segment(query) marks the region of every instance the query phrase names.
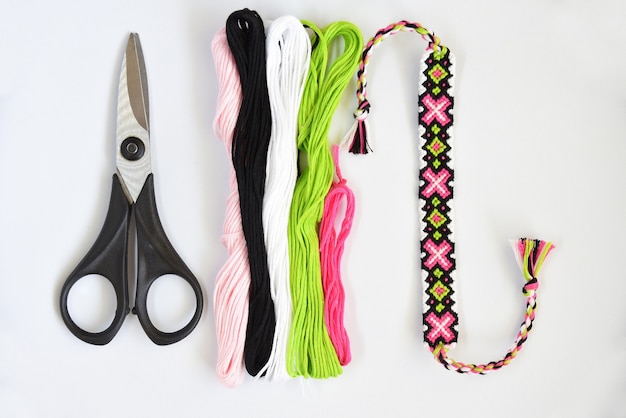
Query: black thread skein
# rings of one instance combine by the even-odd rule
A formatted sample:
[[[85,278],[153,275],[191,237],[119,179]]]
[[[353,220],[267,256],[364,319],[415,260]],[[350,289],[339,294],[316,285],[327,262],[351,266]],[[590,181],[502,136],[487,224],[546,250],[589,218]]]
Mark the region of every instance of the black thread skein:
[[[271,353],[275,329],[275,312],[270,290],[270,282],[262,220],[262,209],[266,175],[266,163],[271,131],[271,115],[266,76],[266,52],[264,23],[255,11],[244,9],[232,13],[227,19],[226,28],[227,39],[239,73],[242,90],[242,102],[232,139],[232,160],[238,184],[243,230],[247,245],[251,277],[249,297],[249,311],[244,350],[245,365],[249,374],[256,376],[267,363]]]

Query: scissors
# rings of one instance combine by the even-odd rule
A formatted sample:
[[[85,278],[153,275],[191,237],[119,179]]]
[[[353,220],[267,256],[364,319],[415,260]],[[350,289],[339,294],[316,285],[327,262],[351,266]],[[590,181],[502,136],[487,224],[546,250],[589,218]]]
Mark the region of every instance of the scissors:
[[[110,342],[119,330],[130,309],[128,283],[128,261],[129,237],[130,213],[134,213],[136,228],[137,260],[135,305],[132,311],[138,318],[146,334],[156,345],[168,345],[179,341],[191,333],[199,321],[202,312],[203,302],[201,285],[177,253],[166,236],[157,212],[154,190],[154,182],[150,160],[150,138],[148,94],[144,59],[138,35],[133,32],[129,38],[122,63],[118,95],[116,149],[116,172],[113,176],[111,196],[108,211],[101,231],[94,244],[82,260],[65,281],[60,293],[60,311],[65,324],[74,335],[85,342],[97,345],[104,345]],[[82,278],[92,274],[104,276],[112,285],[116,294],[117,305],[113,321],[104,331],[92,333],[80,328],[73,320],[68,311],[68,295],[72,286]],[[185,280],[195,292],[196,310],[188,324],[174,332],[162,332],[154,326],[149,317],[147,307],[147,296],[153,282],[165,274],[175,275]]]

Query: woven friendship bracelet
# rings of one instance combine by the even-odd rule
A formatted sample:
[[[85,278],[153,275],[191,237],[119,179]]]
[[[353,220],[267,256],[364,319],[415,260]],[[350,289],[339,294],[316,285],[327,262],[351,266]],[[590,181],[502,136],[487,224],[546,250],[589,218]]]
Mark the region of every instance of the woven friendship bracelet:
[[[418,214],[420,231],[421,273],[423,289],[423,310],[424,342],[437,360],[446,368],[461,373],[472,373],[483,374],[509,364],[522,348],[532,327],[535,316],[538,274],[545,258],[554,246],[548,242],[523,238],[513,242],[514,251],[525,280],[523,288],[527,308],[515,342],[501,359],[482,365],[460,363],[448,357],[448,351],[457,343],[459,318],[454,306],[456,272],[455,245],[453,238],[453,191],[454,173],[452,159],[453,96],[455,64],[455,58],[448,48],[442,45],[437,37],[419,24],[401,21],[381,29],[366,43],[359,66],[357,90],[358,106],[354,114],[356,121],[351,133],[353,140],[349,151],[362,155],[370,150],[366,136],[366,120],[371,106],[366,95],[366,69],[373,49],[385,39],[401,31],[415,32],[428,42],[427,52],[421,59],[419,82],[419,121],[418,130],[420,138],[419,200]]]

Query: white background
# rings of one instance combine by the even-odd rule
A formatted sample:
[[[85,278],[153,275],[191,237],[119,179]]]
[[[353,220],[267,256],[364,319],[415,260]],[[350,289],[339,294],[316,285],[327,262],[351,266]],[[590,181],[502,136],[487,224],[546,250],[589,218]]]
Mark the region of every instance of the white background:
[[[0,6],[0,276],[0,417],[210,416],[215,417],[620,417],[626,416],[626,275],[623,263],[626,256],[626,114],[626,7],[622,1],[495,1],[247,1],[108,1],[104,2],[3,0]],[[422,345],[416,188],[417,158],[417,61],[426,44],[412,33],[394,36],[375,51],[370,65],[371,141],[375,153],[362,157],[343,155],[343,170],[358,199],[355,224],[345,252],[346,323],[352,342],[353,361],[339,378],[321,381],[298,379],[279,384],[247,379],[236,390],[223,387],[215,377],[216,347],[212,298],[214,278],[227,256],[219,241],[227,192],[228,158],[211,128],[218,88],[209,43],[230,12],[243,7],[254,8],[267,20],[289,13],[324,25],[336,20],[354,21],[368,39],[378,28],[400,19],[417,21],[435,32],[457,55],[455,123],[456,217],[458,274],[457,307],[461,318],[459,343],[451,356],[465,362],[488,362],[504,354],[514,338],[523,313],[522,280],[506,240],[524,235],[551,240],[558,246],[544,266],[540,280],[538,318],[525,348],[510,366],[486,376],[460,376],[438,365]],[[164,226],[176,249],[201,281],[207,302],[205,312],[195,332],[175,346],[155,347],[143,333],[136,318],[130,315],[112,343],[101,348],[85,344],[66,331],[57,306],[60,286],[96,238],[106,213],[114,164],[113,152],[117,82],[122,53],[130,30],[140,34],[147,65],[151,104],[152,158],[158,206]],[[350,91],[336,114],[334,142],[350,127],[355,99]]]

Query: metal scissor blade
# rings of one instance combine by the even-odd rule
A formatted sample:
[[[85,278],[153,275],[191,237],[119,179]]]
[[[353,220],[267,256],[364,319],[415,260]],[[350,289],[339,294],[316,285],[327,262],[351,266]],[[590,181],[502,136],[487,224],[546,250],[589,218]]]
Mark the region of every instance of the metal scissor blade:
[[[149,107],[147,81],[144,59],[139,37],[137,33],[132,33],[129,38],[125,55],[126,61],[127,83],[131,107],[138,123],[149,132]]]
[[[138,34],[131,33],[124,54],[120,76],[118,96],[117,133],[116,143],[117,147],[117,169],[122,181],[122,185],[129,202],[134,203],[142,189],[146,179],[150,173],[149,112],[148,93],[146,71],[143,54]]]

